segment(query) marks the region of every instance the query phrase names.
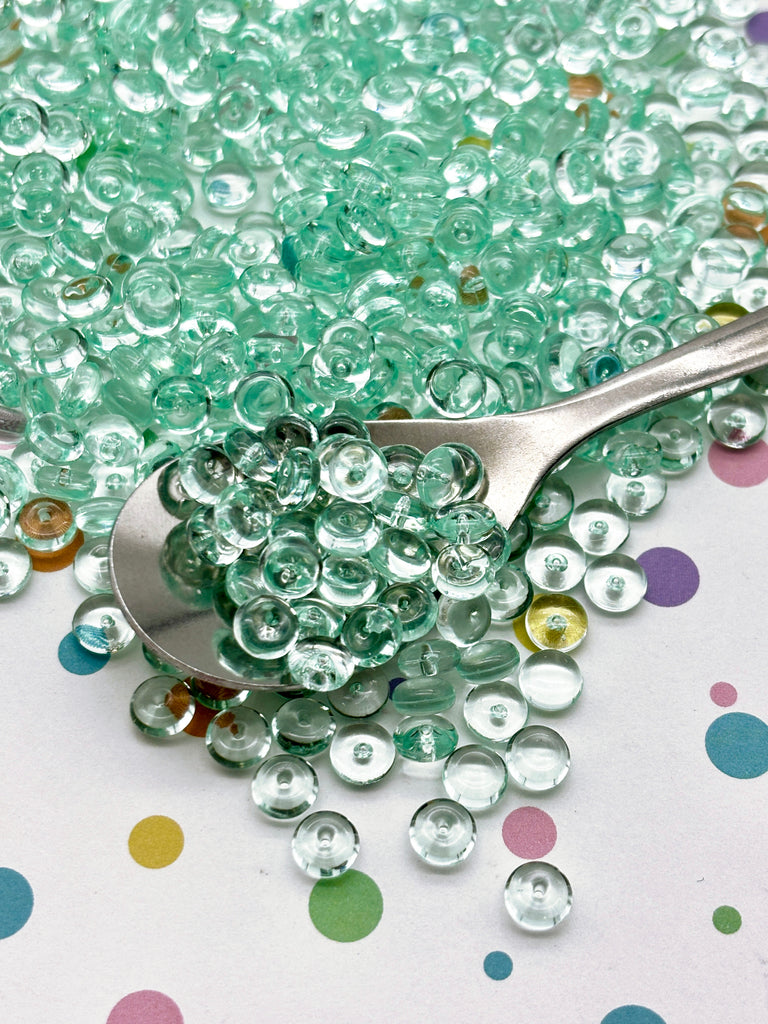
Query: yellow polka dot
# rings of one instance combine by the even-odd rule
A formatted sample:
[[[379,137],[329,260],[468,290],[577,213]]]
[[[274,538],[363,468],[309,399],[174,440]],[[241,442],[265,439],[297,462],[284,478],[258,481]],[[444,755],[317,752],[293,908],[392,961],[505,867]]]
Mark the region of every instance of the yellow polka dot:
[[[130,833],[128,844],[130,854],[137,863],[148,868],[161,868],[169,865],[177,859],[184,847],[184,833],[176,821],[166,816],[156,815],[143,819],[136,824]]]
[[[515,635],[519,643],[528,650],[532,652],[536,652],[540,649],[533,643],[528,635],[525,624],[525,616],[523,615],[515,619],[512,624]]]

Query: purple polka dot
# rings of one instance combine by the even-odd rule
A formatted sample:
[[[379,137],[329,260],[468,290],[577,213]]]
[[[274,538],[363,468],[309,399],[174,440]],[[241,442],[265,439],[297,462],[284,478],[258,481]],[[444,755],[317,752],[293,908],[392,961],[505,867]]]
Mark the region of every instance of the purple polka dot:
[[[714,442],[708,450],[708,461],[710,468],[716,477],[725,483],[735,487],[749,487],[761,484],[768,478],[768,445],[763,440],[743,449],[731,449]]]
[[[651,548],[636,559],[646,573],[648,583],[645,600],[658,606],[671,607],[680,605],[690,600],[698,590],[700,580],[698,569],[690,557],[678,549],[666,547]]]
[[[710,697],[714,704],[720,707],[730,707],[736,702],[738,694],[735,688],[730,683],[724,682],[716,682],[710,689]]]
[[[768,43],[768,11],[759,11],[751,17],[746,23],[745,29],[748,40],[753,43]]]
[[[107,1019],[107,1024],[184,1024],[183,1016],[177,1004],[169,996],[154,990],[142,990],[131,993],[123,998],[114,1006]]]

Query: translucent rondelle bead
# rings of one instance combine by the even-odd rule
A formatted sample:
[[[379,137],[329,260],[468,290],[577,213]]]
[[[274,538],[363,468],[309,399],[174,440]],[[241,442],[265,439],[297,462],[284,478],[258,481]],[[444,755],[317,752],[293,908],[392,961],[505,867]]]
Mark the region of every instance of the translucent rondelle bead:
[[[304,639],[310,637],[323,637],[331,639],[339,636],[344,622],[344,611],[316,597],[308,597],[291,603],[298,620],[299,628],[299,639]]]
[[[399,722],[393,734],[393,738],[397,751],[408,760],[425,763],[435,762],[445,758],[456,749],[458,742],[458,733],[453,723],[439,714],[408,716]]]
[[[241,379],[234,394],[234,412],[241,424],[250,430],[257,431],[264,428],[272,418],[289,413],[293,407],[294,399],[292,388],[284,379],[276,374],[265,371],[257,371]]]
[[[303,697],[298,697],[289,700],[280,707],[272,719],[271,727],[273,736],[279,745],[289,753],[305,757],[312,756],[321,752],[327,748],[336,729],[336,723],[328,706],[315,699]]]
[[[629,518],[643,518],[660,506],[666,496],[667,486],[665,479],[659,472],[632,478],[611,474],[606,482],[606,491],[608,498],[619,506]]]
[[[483,594],[493,578],[494,570],[490,556],[481,546],[474,544],[449,544],[442,548],[432,566],[432,576],[435,586],[440,592],[448,597],[461,600],[469,599]]]
[[[506,681],[491,681],[474,686],[465,697],[463,708],[464,721],[471,732],[482,739],[497,742],[504,742],[525,725],[528,718],[528,704],[518,687]]]
[[[107,539],[98,536],[86,541],[80,548],[76,554],[73,567],[75,578],[82,588],[93,594],[101,594],[110,592],[112,588],[109,570],[109,544]]]
[[[213,446],[202,446],[190,449],[181,456],[178,463],[178,480],[186,496],[202,504],[213,505],[222,493],[235,482],[236,474],[235,468],[221,449]]]
[[[265,718],[256,710],[245,706],[220,711],[209,723],[205,737],[206,748],[215,761],[225,767],[233,769],[245,769],[254,767],[267,756],[271,743],[270,729]]]
[[[333,493],[348,501],[364,503],[372,501],[385,490],[388,480],[388,475],[386,461],[381,453],[371,442],[355,439],[351,439],[337,446],[327,462],[328,486]]]
[[[588,626],[588,618],[584,607],[575,599],[568,595],[552,594],[541,594],[534,598],[525,615],[526,632],[533,643],[541,649],[553,649],[568,652],[578,646],[585,638]]]
[[[492,581],[483,593],[490,606],[492,620],[497,623],[511,620],[523,614],[533,600],[533,587],[530,579],[523,569],[508,563],[496,569]]]
[[[114,654],[127,648],[135,638],[135,634],[127,622],[122,611],[111,594],[91,596],[79,605],[75,612],[72,623],[72,630],[79,643],[88,650],[100,654]]]
[[[353,397],[370,379],[374,345],[373,338],[367,327],[358,320],[349,318],[331,321],[323,330],[313,352],[311,364],[314,384],[333,399]]]
[[[642,567],[634,558],[618,553],[614,553],[596,559],[588,568],[584,578],[584,585],[587,596],[594,605],[606,612],[619,613],[627,611],[635,607],[644,597],[647,587],[647,577]]]
[[[9,598],[21,592],[30,581],[32,572],[32,561],[26,548],[18,541],[2,537],[0,541],[0,599]]]
[[[337,877],[349,869],[358,856],[360,844],[359,836],[355,827],[344,815],[328,810],[311,812],[297,827],[292,837],[292,851],[294,859],[301,870],[313,878],[324,879]]]
[[[457,748],[446,760],[442,772],[443,784],[448,796],[470,810],[481,810],[497,803],[505,791],[507,784],[507,769],[503,758],[496,752],[486,747],[475,744],[469,744]]]
[[[438,613],[436,623],[437,630],[442,637],[460,647],[466,647],[480,640],[486,633],[491,623],[490,605],[484,595],[465,600],[459,600],[442,595],[438,601]]]
[[[496,517],[492,509],[480,502],[474,501],[465,501],[442,507],[435,512],[432,518],[432,527],[438,535],[453,543],[478,543],[488,536],[496,523]]]
[[[388,587],[378,595],[379,602],[394,612],[397,616],[402,628],[402,642],[407,643],[424,636],[434,627],[437,616],[437,600],[432,592],[419,583],[397,583]]]
[[[426,540],[413,531],[394,526],[383,530],[375,545],[367,552],[371,564],[382,577],[393,582],[414,583],[422,579],[429,573],[432,566],[432,552]]]
[[[416,472],[416,485],[419,498],[428,508],[437,509],[460,500],[465,490],[466,463],[457,447],[452,445],[442,445],[433,449],[424,456]]]
[[[296,447],[285,453],[278,464],[275,483],[277,500],[283,506],[290,508],[306,508],[314,499],[318,492],[320,480],[320,468],[317,458],[311,450],[301,447]]]
[[[312,766],[304,759],[292,754],[278,754],[261,762],[254,773],[251,785],[251,797],[257,809],[271,818],[282,820],[298,817],[311,807],[316,800],[318,789],[318,778]]]
[[[191,377],[176,376],[164,379],[151,394],[152,409],[160,424],[168,430],[183,435],[195,434],[204,427],[209,417],[210,401],[207,391],[203,384]]]
[[[652,433],[636,430],[620,430],[606,440],[603,446],[602,457],[610,471],[621,476],[635,478],[657,472],[660,468],[662,455],[659,441]]]
[[[122,283],[123,313],[127,322],[141,334],[153,336],[166,335],[179,323],[181,306],[181,288],[177,277],[168,267],[157,261],[146,261],[128,271]]]
[[[351,609],[370,602],[373,598],[379,586],[379,578],[376,573],[376,563],[372,564],[363,557],[329,555],[323,561],[322,570],[317,589],[317,593],[322,599],[343,609]]]
[[[513,871],[506,883],[504,897],[506,909],[516,925],[529,932],[546,932],[560,924],[570,911],[572,904],[572,891],[569,881],[558,868],[546,862],[533,861],[524,863]]]
[[[268,544],[261,553],[260,565],[264,587],[273,594],[286,600],[290,600],[307,596],[314,590],[320,575],[320,560],[314,546],[299,537],[289,537],[285,539],[277,539]]]
[[[432,677],[450,673],[459,663],[460,653],[456,645],[449,641],[436,639],[427,639],[408,643],[403,646],[397,658],[397,667],[404,677]]]
[[[230,543],[216,530],[214,508],[210,506],[198,506],[185,522],[185,531],[190,550],[199,558],[213,565],[223,566],[228,565],[237,560],[241,553],[241,547]]]
[[[389,732],[381,725],[366,722],[346,725],[337,730],[331,742],[329,754],[331,766],[336,774],[344,781],[357,786],[367,786],[380,781],[392,768],[396,755],[395,745]]]
[[[190,677],[185,680],[197,704],[215,711],[222,711],[238,707],[244,703],[253,692],[249,689],[233,689]],[[143,652],[146,659],[153,663],[147,656],[147,652],[145,648]]]
[[[287,603],[272,595],[263,595],[254,598],[239,607],[235,614],[232,626],[235,637],[240,646],[250,654],[258,658],[276,658],[289,652],[295,645],[298,639],[299,629],[297,615]]]
[[[518,684],[522,693],[530,705],[538,710],[553,712],[564,710],[572,705],[582,693],[583,677],[577,662],[568,654],[555,650],[540,650],[531,654],[521,666],[518,678]]]
[[[344,685],[350,678],[355,667],[355,659],[347,650],[331,641],[313,638],[307,638],[296,643],[288,653],[288,670],[295,683],[302,688],[314,691],[330,691]]]
[[[591,499],[580,504],[575,509],[568,523],[570,533],[585,552],[590,555],[602,555],[611,553],[621,546],[629,535],[629,522],[626,514],[616,503],[603,499]]]
[[[187,686],[182,680],[168,675],[157,675],[143,681],[133,693],[130,704],[131,718],[135,725],[147,735],[157,738],[165,738],[179,734],[190,724],[195,712],[195,703]]]
[[[532,543],[525,555],[525,569],[533,584],[550,592],[561,593],[574,588],[583,578],[586,567],[586,558],[583,550],[576,540],[564,534],[542,536]]]
[[[570,752],[564,739],[557,731],[549,727],[537,724],[526,726],[513,736],[506,745],[505,757],[510,780],[526,792],[542,792],[555,788],[565,779],[570,767]]]
[[[515,645],[502,639],[492,639],[476,642],[461,650],[458,670],[461,676],[468,681],[476,684],[502,680],[514,674],[520,662],[520,654]]]
[[[449,680],[439,677],[418,677],[404,679],[396,685],[391,695],[392,704],[400,714],[412,716],[436,714],[448,710],[454,705],[456,697],[455,688]]]
[[[213,517],[215,528],[224,539],[237,547],[249,550],[259,547],[266,541],[273,518],[273,512],[263,487],[253,481],[247,480],[232,485],[224,490],[219,496],[213,511]]]
[[[315,526],[315,532],[318,542],[328,551],[339,554],[361,555],[370,550],[376,543],[379,538],[381,530],[369,508],[361,504],[339,499],[333,502],[318,515]]]
[[[50,553],[60,551],[72,542],[77,533],[77,526],[69,505],[64,501],[43,497],[38,497],[25,504],[17,513],[15,528],[16,537],[26,548],[34,552]]]
[[[343,686],[328,692],[327,698],[333,709],[347,717],[356,718],[364,718],[374,715],[383,708],[389,698],[390,690],[389,673],[383,668],[357,670]]]
[[[707,415],[707,425],[715,440],[726,447],[734,449],[743,449],[757,442],[765,434],[766,424],[766,415],[763,405],[755,399],[742,393],[733,393],[717,398],[711,403]]]
[[[548,477],[534,495],[526,510],[527,517],[535,530],[545,531],[556,530],[565,523],[573,510],[574,502],[574,496],[571,488],[562,477],[554,474]]]
[[[400,648],[403,632],[401,623],[394,612],[389,608],[380,604],[360,605],[348,614],[341,633],[342,642],[360,667],[375,667],[391,659]]]
[[[661,458],[660,469],[665,474],[674,475],[686,472],[699,460],[703,452],[703,438],[700,430],[696,426],[676,417],[664,417],[656,422],[648,429],[657,439],[661,447]]]
[[[468,809],[456,801],[444,798],[437,798],[427,802],[417,809],[411,820],[409,828],[409,839],[414,852],[429,865],[436,868],[450,868],[466,860],[474,848],[476,840],[476,825],[473,817]]]

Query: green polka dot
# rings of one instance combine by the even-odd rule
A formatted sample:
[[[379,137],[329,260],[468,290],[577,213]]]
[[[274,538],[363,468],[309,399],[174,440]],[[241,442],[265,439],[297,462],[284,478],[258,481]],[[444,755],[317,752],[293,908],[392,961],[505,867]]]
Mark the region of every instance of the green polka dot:
[[[717,908],[714,912],[712,918],[715,928],[723,934],[732,934],[736,932],[741,928],[742,920],[740,913],[734,908],[730,906],[724,905]]]
[[[326,937],[341,942],[356,941],[365,937],[379,924],[383,911],[383,898],[378,886],[368,875],[355,870],[349,870],[337,878],[318,881],[312,889],[309,900],[309,915],[315,927]]]

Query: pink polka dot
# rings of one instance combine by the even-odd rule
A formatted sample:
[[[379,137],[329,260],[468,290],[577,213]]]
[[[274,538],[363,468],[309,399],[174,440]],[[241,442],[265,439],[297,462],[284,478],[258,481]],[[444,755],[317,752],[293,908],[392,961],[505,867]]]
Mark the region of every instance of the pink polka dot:
[[[727,707],[731,706],[736,702],[738,694],[735,688],[730,684],[726,682],[716,682],[710,689],[710,697],[714,704],[720,707]]]
[[[711,445],[708,452],[708,462],[713,473],[723,482],[736,487],[750,487],[763,483],[768,477],[768,444],[761,440],[744,449],[730,449],[717,443]]]
[[[106,1024],[184,1024],[183,1016],[177,1004],[169,997],[160,992],[152,990],[142,990],[128,994],[116,1004],[110,1013]]]
[[[557,830],[553,819],[545,812],[536,807],[528,806],[518,808],[506,816],[502,828],[502,835],[504,843],[513,854],[525,859],[537,859],[549,853],[556,843]]]

